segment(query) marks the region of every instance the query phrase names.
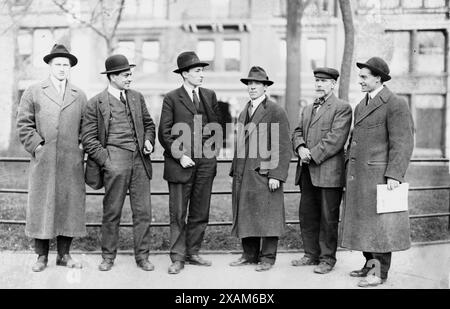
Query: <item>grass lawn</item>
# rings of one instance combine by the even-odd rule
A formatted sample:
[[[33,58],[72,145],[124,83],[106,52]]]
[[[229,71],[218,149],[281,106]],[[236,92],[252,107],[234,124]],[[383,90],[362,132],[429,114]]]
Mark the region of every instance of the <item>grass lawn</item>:
[[[426,191],[410,192],[410,214],[449,212],[449,191]],[[411,219],[411,235],[414,242],[422,241],[450,239],[450,233],[448,229],[448,218]],[[412,186],[448,185],[449,181],[448,167],[436,166],[421,166],[411,166],[406,177]],[[203,250],[240,250],[239,240],[230,236],[231,226],[211,226],[207,228],[203,246]],[[24,235],[24,226],[10,225],[0,225],[0,250],[32,250],[33,242]],[[0,163],[0,188],[20,188],[25,189],[27,185],[27,163]],[[0,218],[6,220],[25,220],[26,202],[27,196],[23,194],[0,194]],[[231,221],[231,195],[213,195],[211,205],[210,221]],[[96,227],[90,227],[86,237],[75,239],[73,248],[87,251],[100,250],[100,229]],[[302,242],[299,233],[299,225],[287,225],[286,233],[280,240],[279,249],[297,249],[302,248]],[[152,221],[157,222],[168,222],[168,196],[152,196]],[[102,196],[87,196],[86,216],[87,222],[101,222],[102,210]],[[169,250],[169,227],[153,227],[151,250]],[[218,164],[218,173],[214,183],[213,191],[231,190],[231,179],[228,175],[229,163]],[[298,207],[300,196],[299,194],[285,194],[286,220],[298,220]],[[154,164],[154,177],[151,183],[152,191],[168,191],[167,184],[162,178],[162,164]],[[132,228],[124,227],[120,233],[120,250],[133,250]],[[122,222],[131,222],[131,213],[129,202],[127,198],[122,215]],[[293,179],[295,172],[295,164],[291,164],[291,168],[285,189],[296,189],[293,184]]]

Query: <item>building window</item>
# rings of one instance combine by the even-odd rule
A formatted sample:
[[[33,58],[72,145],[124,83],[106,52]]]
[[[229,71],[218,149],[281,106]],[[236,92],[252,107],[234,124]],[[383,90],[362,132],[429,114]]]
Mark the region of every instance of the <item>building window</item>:
[[[31,44],[32,46],[32,50],[33,66],[38,67],[43,67],[46,65],[43,61],[43,57],[50,52],[54,44],[64,44],[70,51],[70,32],[68,28],[39,28],[35,29],[22,29],[20,32],[20,38],[18,37],[22,42],[18,44],[23,44],[21,47],[23,52],[28,52]],[[32,35],[32,43],[29,42],[30,37],[26,38],[27,36],[27,31],[31,37]],[[27,44],[30,44],[27,46],[23,46]]]
[[[326,52],[327,48],[326,39],[320,38],[310,38],[309,40],[308,38],[306,49],[307,47],[307,53],[310,64],[312,69],[314,69],[317,67],[322,67],[326,65]]]
[[[225,71],[240,71],[241,48],[241,45],[239,40],[224,40],[222,48],[222,53],[224,57],[224,64]]]
[[[444,138],[444,130],[443,130],[445,122],[444,101],[444,96],[440,95],[416,95],[415,102],[415,125],[416,147],[424,149],[434,149],[438,150],[442,149]]]
[[[133,41],[127,41],[123,40],[125,41],[119,41],[117,42],[117,46],[114,51],[115,54],[121,54],[125,56],[131,64],[135,64],[135,42]]]
[[[390,67],[391,73],[395,75],[406,74],[410,71],[410,52],[411,48],[410,31],[396,31],[394,32],[388,32],[388,36],[390,40],[393,47],[392,52],[392,59],[390,62]]]
[[[144,41],[142,45],[142,57],[143,63],[142,67],[144,73],[157,73],[158,71],[158,63],[160,52],[160,45],[159,41]]]
[[[381,8],[387,9],[398,8],[400,5],[400,0],[382,0],[381,3]]]
[[[201,60],[201,61],[209,63],[208,71],[209,70],[214,71],[215,47],[215,42],[212,40],[199,40],[197,46],[197,52],[198,56]]]
[[[445,36],[443,31],[417,31],[417,66],[416,71],[420,73],[440,73],[445,72]]]
[[[148,17],[153,18],[157,18],[162,19],[167,18],[167,0],[126,0],[124,8],[124,15],[131,16]]]
[[[439,8],[446,7],[446,0],[425,0],[424,5],[427,8]]]

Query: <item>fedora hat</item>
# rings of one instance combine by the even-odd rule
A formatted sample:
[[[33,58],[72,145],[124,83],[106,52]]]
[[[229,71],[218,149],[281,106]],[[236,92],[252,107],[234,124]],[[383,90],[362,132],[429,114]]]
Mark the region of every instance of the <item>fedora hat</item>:
[[[178,69],[177,69],[172,72],[177,73],[181,73],[182,71],[186,71],[194,67],[204,67],[209,65],[209,64],[205,62],[201,62],[199,58],[195,52],[191,51],[187,51],[182,53],[177,57],[177,63]]]
[[[249,81],[254,81],[261,82],[266,85],[269,86],[273,84],[274,82],[270,80],[269,79],[265,71],[262,67],[257,66],[253,66],[250,70],[247,78],[241,78],[240,81],[245,84],[247,85]]]
[[[105,64],[105,69],[107,69],[103,72],[100,73],[102,74],[106,74],[128,70],[136,66],[133,64],[129,64],[128,60],[125,56],[120,54],[116,54],[111,56],[106,59]]]
[[[60,44],[54,44],[49,54],[43,57],[44,62],[48,64],[53,58],[59,57],[63,57],[68,58],[72,67],[76,65],[78,61],[78,60],[74,55],[70,54],[66,47],[64,45]]]
[[[379,57],[372,57],[365,63],[356,62],[357,67],[361,69],[364,68],[368,68],[371,72],[376,74],[377,75],[381,76],[381,80],[384,82],[390,80],[391,76],[389,75],[390,71],[388,64],[381,58]]]

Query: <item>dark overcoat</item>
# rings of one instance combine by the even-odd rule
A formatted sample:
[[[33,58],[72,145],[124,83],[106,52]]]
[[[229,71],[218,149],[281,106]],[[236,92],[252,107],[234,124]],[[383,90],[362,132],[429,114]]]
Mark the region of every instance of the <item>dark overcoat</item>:
[[[414,145],[413,138],[413,121],[407,102],[393,93],[385,86],[372,100],[367,107],[364,99],[355,107],[354,126],[347,154],[346,188],[341,226],[340,241],[341,246],[353,250],[380,253],[405,250],[410,247],[410,228],[408,211],[379,214],[376,211],[377,196],[376,189],[376,184],[386,184],[388,177],[403,182],[406,171],[410,161]]]
[[[183,154],[193,158],[193,144],[189,145],[180,145],[178,138],[183,134],[173,129],[176,124],[183,124],[190,135],[190,141],[194,141],[196,132],[194,125],[194,117],[197,113],[196,109],[185,88],[182,86],[165,95],[163,102],[159,125],[158,134],[159,141],[164,149],[164,170],[163,177],[166,181],[174,183],[187,183],[191,178],[194,168],[183,168],[179,161]],[[199,87],[199,98],[204,105],[208,123],[215,123],[219,124],[221,120],[221,113],[218,104],[215,92],[209,89]]]
[[[312,160],[309,165],[309,169],[312,185],[319,187],[343,187],[345,183],[344,152],[344,147],[349,135],[352,119],[352,110],[350,105],[346,102],[337,98],[333,93],[319,109],[313,119],[311,117],[313,108],[313,104],[306,106],[301,113],[299,124],[292,135],[292,139],[294,154],[298,156],[297,152],[297,148],[302,145],[309,149],[311,153]],[[302,165],[299,158],[296,171],[295,184],[299,186],[302,169]]]
[[[88,161],[86,165],[86,175],[93,175],[94,178],[98,174],[99,168],[103,167],[109,155],[106,146],[111,115],[111,109],[108,90],[106,89],[88,101],[82,124],[82,140],[85,150],[88,154]],[[143,95],[135,90],[126,90],[126,99],[128,103],[132,118],[133,123],[137,138],[138,148],[147,174],[150,179],[152,178],[152,168],[150,156],[143,154],[145,140],[149,140],[154,148],[155,142],[155,125],[148,111]],[[89,178],[85,181],[89,183]]]
[[[281,236],[285,228],[285,217],[283,183],[287,180],[289,165],[292,155],[288,118],[284,109],[272,101],[266,98],[255,111],[247,127],[248,131],[244,129],[250,101],[239,115],[235,152],[229,176],[233,176],[232,191],[232,206],[233,220],[232,235],[240,238],[249,237],[258,237]],[[281,183],[280,188],[273,192],[268,189],[269,178],[279,179]]]
[[[49,78],[43,82],[29,87],[24,93],[20,101],[17,117],[17,126],[19,138],[25,149],[31,156],[29,171],[29,189],[25,232],[27,236],[40,239],[50,239],[56,236],[80,237],[86,235],[85,222],[85,189],[83,165],[84,152],[80,147],[80,131],[82,114],[86,104],[86,96],[81,90],[67,81],[64,99],[60,98],[55,87]],[[44,145],[35,153],[36,147],[40,144]]]

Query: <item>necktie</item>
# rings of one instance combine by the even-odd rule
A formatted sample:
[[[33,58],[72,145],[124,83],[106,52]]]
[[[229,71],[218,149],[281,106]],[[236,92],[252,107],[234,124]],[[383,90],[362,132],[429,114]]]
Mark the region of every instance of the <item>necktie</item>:
[[[121,90],[120,95],[120,101],[124,104],[126,104],[126,101],[123,95],[123,93]]]
[[[195,90],[192,91],[193,97],[193,102],[197,111],[199,111],[200,107],[200,102],[198,97],[195,91]]]
[[[61,83],[63,82],[59,83],[59,89],[58,89],[60,97],[61,97],[62,100],[64,96],[64,92],[63,83]]]
[[[311,119],[313,119],[316,113],[320,106],[324,103],[324,99],[323,98],[319,98],[315,100],[313,104],[313,108],[312,112]]]
[[[253,104],[252,101],[249,105],[248,110],[249,117],[252,117],[253,111]]]

